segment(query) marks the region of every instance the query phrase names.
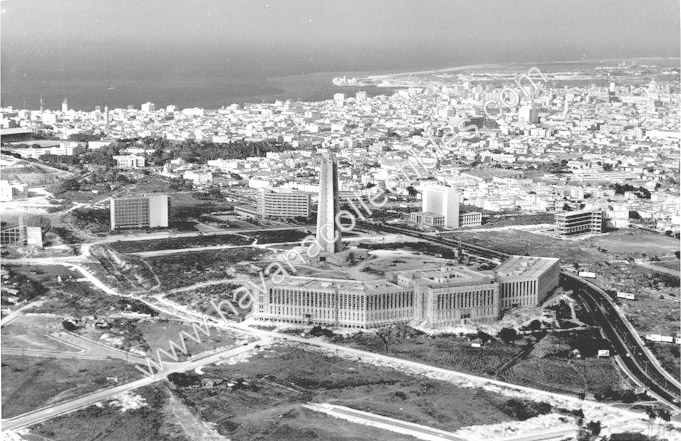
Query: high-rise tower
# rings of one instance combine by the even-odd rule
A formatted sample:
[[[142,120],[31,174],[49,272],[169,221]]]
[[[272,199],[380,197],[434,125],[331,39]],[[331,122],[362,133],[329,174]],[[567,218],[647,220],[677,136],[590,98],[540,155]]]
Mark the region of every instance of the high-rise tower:
[[[330,153],[323,157],[320,164],[320,184],[317,223],[317,242],[320,246],[321,252],[330,253],[335,253],[341,250],[342,245],[341,240],[341,233],[336,223],[336,217],[339,211],[339,190],[337,170],[337,165],[332,154]]]

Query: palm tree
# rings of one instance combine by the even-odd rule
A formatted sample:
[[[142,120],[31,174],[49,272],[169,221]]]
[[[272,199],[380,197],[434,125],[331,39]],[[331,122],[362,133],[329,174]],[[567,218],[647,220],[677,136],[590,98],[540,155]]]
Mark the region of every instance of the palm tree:
[[[646,413],[649,419],[649,436],[650,436],[652,428],[653,423],[655,419],[657,416],[655,409],[651,407],[647,407],[646,409]]]

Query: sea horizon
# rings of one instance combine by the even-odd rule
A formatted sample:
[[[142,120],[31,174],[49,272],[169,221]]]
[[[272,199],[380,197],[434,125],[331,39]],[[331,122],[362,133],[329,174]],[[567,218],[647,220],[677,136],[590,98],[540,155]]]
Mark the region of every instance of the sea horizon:
[[[362,89],[372,96],[391,93],[396,89],[371,86],[358,87],[336,86],[330,81],[336,77],[382,77],[470,71],[484,69],[517,69],[523,66],[534,66],[552,70],[563,65],[574,67],[580,63],[588,65],[627,61],[648,60],[677,61],[679,57],[632,57],[627,58],[543,61],[539,62],[481,63],[430,67],[426,66],[417,70],[412,68],[394,69],[377,69],[354,71],[328,71],[266,77],[253,76],[249,77],[211,74],[190,74],[166,78],[159,81],[144,77],[145,72],[140,71],[127,77],[115,72],[108,76],[97,76],[90,72],[68,73],[61,71],[56,75],[49,71],[43,71],[29,78],[25,74],[21,77],[3,74],[0,103],[3,108],[39,110],[41,95],[46,110],[60,110],[63,99],[67,99],[69,108],[81,111],[93,111],[95,107],[124,108],[131,105],[138,109],[143,103],[152,102],[158,109],[174,104],[178,109],[196,107],[212,110],[235,104],[260,103],[290,100],[314,102],[331,99],[335,93],[344,93],[349,96]]]

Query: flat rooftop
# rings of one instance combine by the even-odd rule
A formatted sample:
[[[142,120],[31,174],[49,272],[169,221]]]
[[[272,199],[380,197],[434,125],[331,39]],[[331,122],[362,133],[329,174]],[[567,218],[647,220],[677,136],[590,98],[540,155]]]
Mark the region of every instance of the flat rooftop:
[[[512,256],[499,265],[495,271],[499,277],[525,277],[529,278],[538,277],[546,271],[553,265],[559,261],[559,258],[554,258],[527,256]]]
[[[280,283],[276,283],[271,279],[267,281],[267,285],[273,287],[287,289],[302,289],[318,291],[327,291],[332,292],[337,289],[341,292],[348,292],[369,294],[372,293],[393,292],[404,291],[405,288],[392,283],[385,279],[379,279],[367,281],[359,281],[347,279],[339,279],[308,277],[291,276],[284,278]]]

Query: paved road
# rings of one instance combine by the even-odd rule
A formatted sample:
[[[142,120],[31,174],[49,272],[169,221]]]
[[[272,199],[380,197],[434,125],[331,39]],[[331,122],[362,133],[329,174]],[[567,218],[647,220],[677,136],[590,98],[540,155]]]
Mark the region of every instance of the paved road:
[[[466,441],[462,438],[456,437],[452,433],[422,425],[407,422],[342,406],[327,404],[308,403],[305,407],[312,410],[325,413],[330,415],[348,420],[356,423],[369,425],[398,433],[410,435],[420,439],[438,441]]]
[[[217,362],[223,359],[230,358],[252,350],[257,346],[267,345],[271,341],[260,341],[241,346],[226,349],[204,358],[185,362],[159,373],[152,377],[148,376],[142,379],[116,387],[95,392],[70,401],[49,406],[12,418],[2,420],[2,431],[27,427],[88,406],[100,401],[106,400],[123,393],[147,386],[164,379],[171,373],[188,371]]]
[[[11,312],[6,316],[0,320],[0,326],[4,327],[12,322],[17,319],[21,315],[22,311],[33,306],[36,306],[42,303],[45,300],[40,300],[38,301],[30,302]]]

